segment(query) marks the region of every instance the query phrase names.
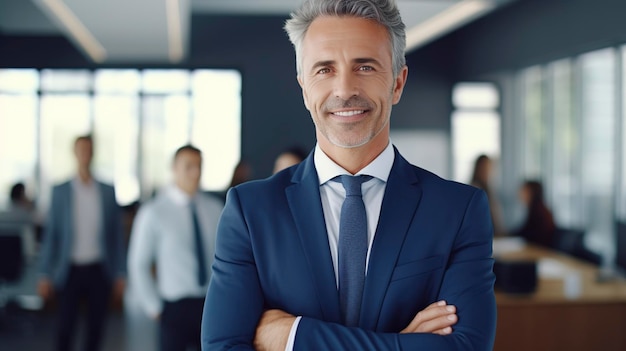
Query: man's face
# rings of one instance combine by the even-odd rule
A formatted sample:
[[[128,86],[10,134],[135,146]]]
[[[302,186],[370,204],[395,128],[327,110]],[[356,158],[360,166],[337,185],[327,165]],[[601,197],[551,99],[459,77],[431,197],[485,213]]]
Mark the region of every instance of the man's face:
[[[393,76],[390,38],[384,26],[373,21],[351,17],[318,17],[310,26],[302,43],[302,70],[298,78],[303,91],[304,102],[311,115],[316,126],[317,139],[321,147],[333,145],[344,148],[353,148],[363,146],[374,140],[385,146],[389,136],[389,122],[392,105],[396,104],[400,99],[407,75],[407,67],[402,68],[397,78]]]
[[[179,153],[174,162],[173,167],[173,172],[174,180],[177,186],[188,194],[193,194],[198,190],[201,173],[201,155],[196,152],[189,150],[184,150]]]
[[[93,153],[93,146],[91,141],[86,139],[80,139],[76,141],[74,147],[74,151],[77,162],[80,168],[89,168],[92,159]]]

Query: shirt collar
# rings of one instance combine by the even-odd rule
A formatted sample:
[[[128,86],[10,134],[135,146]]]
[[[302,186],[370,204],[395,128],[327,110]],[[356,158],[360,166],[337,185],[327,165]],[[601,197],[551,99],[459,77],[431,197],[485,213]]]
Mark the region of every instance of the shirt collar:
[[[85,183],[80,180],[78,176],[75,177],[71,179],[71,184],[73,188],[84,189],[95,189],[96,180],[92,177],[89,183]]]
[[[357,173],[356,175],[369,175],[386,182],[393,164],[395,156],[391,142],[389,142],[387,146],[380,155],[376,157],[373,161]],[[334,178],[339,175],[350,174],[349,172],[338,165],[327,156],[321,149],[317,143],[316,145],[314,155],[314,163],[318,174],[319,184],[321,185]]]
[[[172,200],[177,205],[182,206],[186,206],[190,204],[193,200],[195,196],[193,197],[190,196],[174,184],[170,184],[166,189],[166,193]]]

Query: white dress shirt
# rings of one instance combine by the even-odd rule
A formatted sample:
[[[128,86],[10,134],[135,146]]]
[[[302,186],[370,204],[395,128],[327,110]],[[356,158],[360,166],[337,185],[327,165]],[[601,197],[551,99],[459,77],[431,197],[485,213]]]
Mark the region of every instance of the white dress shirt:
[[[316,145],[314,156],[314,162],[320,185],[320,193],[322,205],[328,236],[330,251],[334,268],[337,286],[338,286],[338,247],[339,229],[341,208],[346,196],[345,190],[342,184],[332,180],[338,175],[352,175],[333,161]],[[390,141],[387,146],[381,154],[355,175],[368,175],[374,178],[362,184],[362,195],[366,210],[368,225],[368,248],[366,266],[366,273],[368,265],[370,253],[379,218],[387,182],[395,157],[392,145]],[[286,350],[289,351],[293,349],[297,327],[301,317],[297,317],[292,326],[288,340]]]
[[[80,265],[94,263],[100,261],[102,257],[101,247],[102,243],[101,239],[102,221],[102,205],[99,185],[93,178],[88,184],[75,177],[71,182],[72,193],[73,229],[72,263]]]
[[[213,260],[217,225],[223,206],[219,200],[199,193],[192,198],[177,187],[172,185],[164,189],[152,200],[141,206],[134,221],[129,248],[128,264],[129,280],[132,291],[136,294],[148,315],[155,317],[161,314],[163,300],[174,301],[184,298],[205,296],[208,283],[204,286],[198,285],[198,269],[195,251],[195,243],[191,208],[192,200],[195,204],[198,218],[202,233],[207,273],[210,274]],[[152,263],[156,263],[156,282],[151,273]]]

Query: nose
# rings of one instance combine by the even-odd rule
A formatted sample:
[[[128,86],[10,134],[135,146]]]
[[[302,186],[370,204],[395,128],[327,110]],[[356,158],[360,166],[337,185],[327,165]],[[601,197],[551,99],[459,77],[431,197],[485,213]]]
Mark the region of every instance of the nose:
[[[359,94],[358,83],[357,79],[354,74],[351,70],[348,70],[338,73],[337,73],[334,86],[334,94],[335,96],[344,100],[347,100]]]

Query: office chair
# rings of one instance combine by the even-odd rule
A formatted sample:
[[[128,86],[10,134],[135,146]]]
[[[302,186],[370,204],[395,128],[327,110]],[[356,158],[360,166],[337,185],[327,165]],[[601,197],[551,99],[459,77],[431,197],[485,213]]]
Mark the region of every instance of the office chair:
[[[0,328],[4,319],[7,319],[7,312],[11,302],[11,296],[9,296],[5,289],[7,285],[19,282],[22,277],[22,273],[24,268],[24,259],[21,232],[17,229],[0,228]]]

